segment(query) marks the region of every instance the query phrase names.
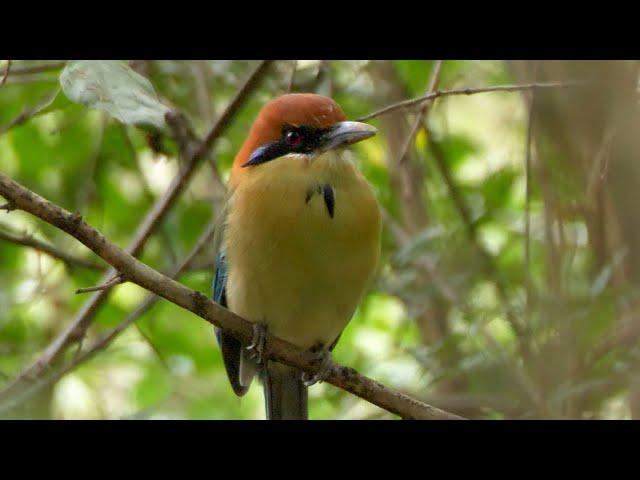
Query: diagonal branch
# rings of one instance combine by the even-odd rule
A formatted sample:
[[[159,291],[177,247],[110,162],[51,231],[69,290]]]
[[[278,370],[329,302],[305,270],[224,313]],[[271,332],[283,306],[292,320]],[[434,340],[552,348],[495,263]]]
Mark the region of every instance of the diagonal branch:
[[[32,236],[27,234],[19,235],[13,232],[8,231],[3,224],[0,230],[0,239],[12,243],[32,248],[37,251],[44,253],[53,258],[60,260],[70,267],[80,267],[100,271],[104,269],[102,265],[83,258],[72,255],[52,245],[37,239]]]
[[[225,131],[240,108],[265,74],[271,61],[262,61],[251,73],[223,113],[210,130],[204,141],[200,142],[188,135],[176,137],[183,159],[180,170],[163,196],[152,208],[138,228],[131,243],[127,249],[127,253],[138,257],[149,238],[186,187],[200,162],[206,155],[214,141]],[[0,393],[4,395],[21,388],[24,384],[38,377],[54,362],[69,344],[83,337],[93,318],[108,296],[111,289],[105,289],[97,292],[88,300],[74,319],[31,365],[27,367],[8,385]],[[101,283],[105,283],[117,272],[111,268],[104,276]],[[167,119],[169,123],[185,117],[174,115]],[[181,130],[188,133],[190,128],[186,127]]]
[[[108,289],[114,286],[124,283],[125,279],[119,275],[115,275],[109,280],[105,283],[97,286],[81,288],[76,290],[75,293],[78,294],[94,292]]]
[[[67,211],[41,197],[0,173],[0,194],[17,207],[65,231],[96,253],[130,281],[192,312],[213,324],[224,329],[241,341],[250,342],[253,335],[252,324],[215,303],[202,293],[190,289],[153,269],[110,242],[99,232],[84,222],[81,216]],[[331,362],[326,381],[366,400],[390,412],[409,419],[457,419],[461,417],[420,402],[401,393],[395,392],[347,367]],[[266,353],[267,357],[316,375],[322,367],[316,355],[301,350],[291,344],[267,333]]]
[[[64,67],[66,63],[64,60],[60,62],[55,62],[38,65],[19,67],[12,67],[10,73],[11,76],[27,75],[32,74],[46,72],[54,70],[58,70]]]
[[[498,269],[490,252],[483,246],[478,237],[477,224],[473,219],[470,209],[465,200],[462,193],[455,182],[444,155],[439,144],[433,140],[428,143],[437,167],[446,185],[455,207],[463,222],[468,237],[479,255],[484,267],[494,280],[499,298],[504,308],[506,316],[516,335],[519,342],[524,333],[524,327],[514,313],[512,308],[509,304],[507,296],[507,287]],[[434,138],[431,134],[429,129],[423,122],[423,127],[427,132],[430,139]]]
[[[0,395],[0,413],[22,404],[42,389],[56,382],[65,375],[91,359],[106,348],[127,328],[151,309],[160,298],[154,294],[149,294],[121,323],[101,336],[88,348],[77,353],[72,360],[40,379],[17,394],[12,394],[9,399],[4,395]],[[190,268],[194,260],[209,243],[213,236],[218,222],[214,217],[206,227],[190,252],[180,264],[171,269],[167,275],[174,280]]]
[[[23,124],[40,113],[43,110],[53,103],[60,91],[60,87],[56,87],[39,101],[38,103],[32,106],[24,108],[24,110],[5,125],[0,125],[0,135],[15,127]]]

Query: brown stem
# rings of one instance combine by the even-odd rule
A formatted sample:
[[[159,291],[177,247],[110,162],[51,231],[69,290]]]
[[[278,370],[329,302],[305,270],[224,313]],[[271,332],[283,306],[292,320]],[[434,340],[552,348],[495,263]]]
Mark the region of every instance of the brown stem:
[[[19,245],[32,248],[38,251],[46,254],[53,258],[60,260],[70,267],[80,267],[95,270],[102,270],[105,268],[101,265],[90,261],[67,253],[52,245],[34,238],[33,236],[25,234],[21,235],[5,230],[6,227],[3,225],[0,231],[0,239]]]
[[[584,85],[584,82],[542,82],[540,83],[534,83],[519,85],[508,85],[487,87],[455,89],[449,90],[439,90],[414,99],[406,100],[392,104],[359,118],[358,121],[365,121],[393,111],[398,109],[410,107],[441,97],[459,95],[469,95],[482,93],[501,92],[512,92],[539,89],[576,87]]]
[[[262,61],[251,73],[223,113],[210,130],[204,141],[199,142],[189,134],[190,129],[182,115],[167,114],[167,120],[170,126],[176,127],[175,122],[181,122],[179,128],[172,128],[183,158],[180,170],[163,196],[151,209],[138,228],[131,243],[127,249],[127,253],[133,256],[139,255],[146,243],[188,184],[201,160],[205,157],[214,141],[226,130],[240,107],[255,88],[265,73],[271,61]],[[92,320],[109,295],[110,288],[95,293],[72,321],[32,364],[25,368],[14,380],[0,391],[0,396],[15,391],[39,376],[52,364],[70,343],[83,337]],[[101,281],[106,282],[117,272],[110,268]]]
[[[227,331],[242,342],[250,342],[253,336],[252,324],[217,304],[201,293],[190,289],[153,269],[107,240],[102,234],[84,222],[81,216],[67,211],[32,192],[0,172],[0,194],[23,210],[63,230],[92,250],[130,281],[196,314],[214,325]],[[353,369],[331,362],[326,381],[366,400],[390,412],[408,419],[460,419],[455,415],[436,408],[389,389],[383,385],[360,374]],[[267,333],[267,348],[264,354],[269,358],[294,367],[311,374],[317,374],[323,366],[312,352],[304,351],[285,341]]]

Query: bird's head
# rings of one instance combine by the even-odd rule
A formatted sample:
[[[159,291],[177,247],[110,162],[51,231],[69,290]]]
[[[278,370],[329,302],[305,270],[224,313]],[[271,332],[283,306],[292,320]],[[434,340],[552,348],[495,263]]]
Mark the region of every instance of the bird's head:
[[[339,105],[330,98],[314,94],[287,94],[270,101],[263,107],[253,125],[246,140],[235,159],[232,174],[232,181],[252,169],[259,168],[264,164],[289,155],[296,155],[309,161],[328,151],[358,142],[376,134],[377,130],[368,124],[358,122],[348,121]]]

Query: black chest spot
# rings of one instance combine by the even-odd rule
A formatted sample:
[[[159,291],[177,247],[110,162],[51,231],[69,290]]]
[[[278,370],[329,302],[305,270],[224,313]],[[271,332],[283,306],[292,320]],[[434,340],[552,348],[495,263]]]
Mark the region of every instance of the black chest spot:
[[[335,193],[333,187],[328,183],[321,185],[317,185],[309,189],[306,194],[305,201],[307,205],[316,194],[321,195],[327,209],[328,215],[332,218],[334,217],[335,207]]]

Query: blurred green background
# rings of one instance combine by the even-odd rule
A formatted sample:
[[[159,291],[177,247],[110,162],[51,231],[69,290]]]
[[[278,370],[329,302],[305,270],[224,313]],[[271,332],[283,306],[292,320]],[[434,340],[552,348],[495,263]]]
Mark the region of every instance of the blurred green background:
[[[636,196],[640,194],[637,155],[638,66],[636,62],[524,62],[444,60],[437,88],[448,89],[554,81],[585,80],[586,86],[440,97],[433,103],[403,162],[398,159],[420,106],[398,110],[369,120],[381,131],[376,138],[353,147],[353,157],[375,188],[384,212],[383,256],[378,276],[334,352],[333,357],[392,388],[469,418],[631,418],[639,414],[640,383],[637,374],[639,322],[636,318],[640,261],[636,261]],[[12,61],[11,72],[0,89],[0,171],[69,211],[76,211],[119,246],[125,247],[147,212],[167,188],[180,166],[171,137],[126,125],[102,111],[70,102],[58,91],[62,62]],[[211,325],[162,299],[104,350],[44,388],[9,407],[0,405],[0,418],[263,419],[262,389],[256,383],[245,397],[237,399],[228,384]],[[263,103],[289,90],[317,92],[334,97],[351,120],[398,101],[421,96],[426,92],[436,61],[275,61],[214,149],[145,247],[141,260],[163,272],[185,258],[219,206],[224,193],[215,180],[217,175],[226,180],[233,157]],[[99,284],[105,264],[71,237],[23,212],[0,212],[0,389],[36,358],[90,298],[74,290]],[[183,111],[199,135],[204,135],[258,61],[130,61],[124,64],[148,79],[164,105]],[[320,384],[309,389],[311,419],[383,419],[396,417],[331,385]],[[114,287],[82,342],[82,349],[123,320],[147,295],[133,283]],[[206,247],[179,281],[208,295],[212,278],[213,249]],[[99,267],[71,265],[10,238],[32,236]],[[71,362],[79,347],[73,346],[60,361]],[[0,60],[0,78],[7,62]]]

